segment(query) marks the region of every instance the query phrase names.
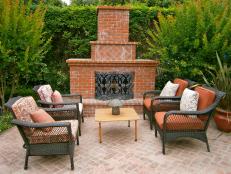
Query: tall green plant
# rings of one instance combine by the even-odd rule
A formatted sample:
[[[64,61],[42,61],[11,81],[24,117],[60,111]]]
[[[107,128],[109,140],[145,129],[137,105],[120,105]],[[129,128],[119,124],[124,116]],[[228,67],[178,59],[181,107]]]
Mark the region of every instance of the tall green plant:
[[[217,51],[220,55],[225,55],[230,64],[231,62],[231,0],[192,0],[176,7],[175,16],[169,15],[167,17],[161,14],[158,15],[158,20],[155,21],[155,28],[149,31],[150,38],[148,39],[149,49],[148,55],[151,57],[160,56],[161,65],[166,72],[175,76],[179,76],[203,81],[199,73],[201,69],[205,69],[216,64],[215,52]]]
[[[220,107],[225,110],[231,111],[231,66],[221,62],[220,58],[217,53],[216,53],[218,68],[210,68],[210,71],[209,69],[208,73],[211,77],[211,82],[203,73],[203,78],[206,83],[207,84],[211,86],[215,87],[220,90],[226,93],[226,94],[222,101],[221,102]]]
[[[41,2],[35,9],[31,9],[32,2],[30,1],[26,3],[22,0],[2,0],[0,4],[0,63],[0,96],[2,107],[5,102],[5,93],[7,88],[11,90],[10,98],[13,95],[21,80],[22,79],[26,79],[28,82],[30,76],[39,76],[41,68],[45,65],[41,62],[48,49],[49,44],[50,40],[43,40],[43,31],[45,8]]]

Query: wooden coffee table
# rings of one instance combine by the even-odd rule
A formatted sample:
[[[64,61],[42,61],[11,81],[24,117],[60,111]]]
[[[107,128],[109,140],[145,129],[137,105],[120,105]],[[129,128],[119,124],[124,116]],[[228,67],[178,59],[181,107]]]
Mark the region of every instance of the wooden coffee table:
[[[128,121],[128,126],[130,126],[130,121],[135,121],[135,141],[137,141],[137,120],[141,119],[140,118],[136,112],[133,108],[120,108],[120,115],[112,115],[112,110],[111,108],[107,108],[105,109],[96,109],[95,112],[95,121],[98,122],[99,122],[99,142],[102,143],[102,137],[101,122],[106,122],[123,121]]]

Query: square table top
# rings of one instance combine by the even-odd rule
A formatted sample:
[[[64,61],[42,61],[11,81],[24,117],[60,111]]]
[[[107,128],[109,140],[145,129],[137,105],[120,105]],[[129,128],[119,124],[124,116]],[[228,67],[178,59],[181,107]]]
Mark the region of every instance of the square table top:
[[[112,108],[105,108],[103,109],[95,109],[95,121],[99,122],[103,122],[118,121],[122,121],[135,120],[139,120],[140,118],[139,116],[134,109],[135,108],[120,108],[120,115],[112,115]]]

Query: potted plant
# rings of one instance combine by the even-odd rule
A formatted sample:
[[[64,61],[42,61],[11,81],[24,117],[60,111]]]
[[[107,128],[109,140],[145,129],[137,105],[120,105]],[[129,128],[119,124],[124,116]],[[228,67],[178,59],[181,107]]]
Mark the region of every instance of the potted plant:
[[[212,71],[208,71],[212,78],[212,80],[209,84],[209,81],[205,78],[204,74],[203,77],[206,83],[207,84],[211,85],[216,88],[226,93],[225,97],[222,100],[219,106],[219,107],[216,108],[216,111],[214,116],[214,120],[216,124],[218,129],[225,132],[231,132],[231,66],[229,66],[225,63],[222,63],[220,59],[218,54],[216,52],[216,55],[218,63],[218,69],[213,69]]]

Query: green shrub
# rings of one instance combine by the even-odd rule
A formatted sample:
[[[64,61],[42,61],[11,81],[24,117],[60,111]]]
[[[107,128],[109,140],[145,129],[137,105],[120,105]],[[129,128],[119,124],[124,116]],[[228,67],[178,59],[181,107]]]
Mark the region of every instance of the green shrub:
[[[170,15],[166,17],[162,14],[159,14],[158,21],[155,21],[155,29],[149,32],[150,38],[148,41],[150,47],[149,50],[149,56],[159,55],[161,63],[162,71],[168,74],[168,77],[184,77],[203,82],[200,73],[200,71],[216,64],[216,50],[221,56],[225,55],[230,64],[231,48],[231,0],[194,0],[177,7],[175,12],[175,16]]]
[[[9,113],[4,113],[4,114],[0,116],[0,133],[7,129],[12,127],[11,120],[12,122],[12,115]]]
[[[130,22],[129,26],[130,30],[130,34],[129,36],[131,41],[135,41],[139,43],[137,47],[137,58],[144,58],[145,54],[146,56],[146,58],[153,58],[153,57],[146,54],[149,48],[147,43],[146,40],[148,36],[148,30],[153,27],[153,21],[157,19],[157,14],[160,12],[165,15],[174,14],[174,9],[172,8],[167,9],[158,7],[148,7],[144,5],[143,6],[137,5],[138,6],[133,6],[130,11]]]
[[[169,6],[177,4],[182,3],[187,0],[147,0],[146,4],[147,4],[148,7],[155,6],[165,7],[169,7]]]
[[[42,3],[38,4],[35,9],[32,9],[32,2],[30,1],[26,3],[22,0],[4,0],[0,2],[0,61],[1,59],[0,68],[0,82],[1,86],[0,91],[0,95],[1,105],[3,106],[5,102],[5,94],[6,90],[10,90],[10,98],[15,92],[15,91],[20,84],[26,84],[32,77],[36,77],[37,80],[43,66],[42,60],[47,52],[49,45],[49,39],[44,40],[43,35],[44,35],[43,30],[45,9]]]

